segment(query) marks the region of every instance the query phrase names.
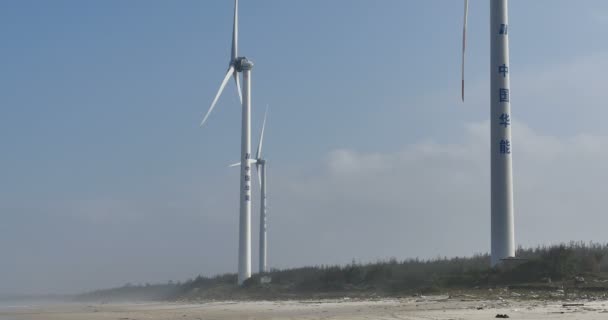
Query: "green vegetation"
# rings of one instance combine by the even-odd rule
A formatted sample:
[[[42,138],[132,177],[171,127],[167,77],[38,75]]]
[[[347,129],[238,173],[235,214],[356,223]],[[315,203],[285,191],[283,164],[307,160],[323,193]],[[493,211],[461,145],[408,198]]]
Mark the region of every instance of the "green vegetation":
[[[230,274],[212,277],[198,277],[181,284],[176,284],[169,287],[141,286],[133,286],[94,292],[83,296],[89,298],[100,298],[139,292],[163,292],[155,299],[186,300],[232,299],[265,299],[312,298],[350,296],[354,297],[385,296],[398,296],[416,293],[426,293],[504,287],[518,288],[524,290],[554,290],[562,288],[571,288],[585,291],[608,292],[608,252],[608,245],[576,243],[565,245],[528,249],[518,248],[517,256],[523,260],[508,262],[498,268],[489,268],[489,255],[481,255],[465,258],[440,258],[427,260],[411,259],[403,261],[391,260],[365,264],[353,263],[343,266],[325,266],[307,267],[284,270],[274,270],[264,275],[256,275],[250,279],[240,288],[236,286],[236,275]],[[261,276],[270,276],[272,283],[261,284]]]

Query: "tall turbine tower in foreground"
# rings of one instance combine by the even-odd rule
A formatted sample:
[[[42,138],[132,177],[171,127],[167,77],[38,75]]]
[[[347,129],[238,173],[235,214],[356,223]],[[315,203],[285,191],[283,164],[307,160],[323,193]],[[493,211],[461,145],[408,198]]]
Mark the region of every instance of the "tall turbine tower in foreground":
[[[238,57],[238,0],[235,0],[232,42],[231,58],[227,72],[213,101],[208,111],[201,122],[201,126],[203,126],[216,104],[223,90],[230,79],[230,77],[234,77],[240,99],[242,103],[242,125],[241,148],[241,162],[247,165],[241,166],[240,183],[240,191],[239,238],[238,261],[238,284],[240,285],[247,279],[251,277],[251,169],[249,164],[251,155],[251,119],[250,115],[251,109],[251,71],[254,64],[245,57]],[[242,96],[239,82],[238,73],[243,73],[244,88]]]
[[[510,99],[510,84],[508,4],[508,0],[490,0],[491,74],[491,101],[490,105],[491,141],[491,265],[495,266],[502,260],[515,256],[512,162],[511,116]],[[462,83],[462,99],[464,102],[464,59],[466,44],[466,30],[468,10],[468,0],[465,0],[465,10],[463,34]]]

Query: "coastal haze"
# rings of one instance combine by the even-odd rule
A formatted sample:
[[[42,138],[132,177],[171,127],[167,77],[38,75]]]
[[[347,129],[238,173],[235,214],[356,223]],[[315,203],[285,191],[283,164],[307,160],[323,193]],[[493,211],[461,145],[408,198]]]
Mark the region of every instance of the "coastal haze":
[[[165,1],[53,1],[1,1],[0,145],[2,149],[0,196],[1,294],[76,293],[99,288],[184,280],[198,276],[236,272],[238,217],[238,171],[226,167],[239,158],[240,106],[231,82],[205,128],[197,127],[225,71],[231,32],[232,1]],[[378,259],[472,255],[490,250],[489,91],[488,1],[470,1],[466,105],[460,104],[461,1],[319,1],[241,0],[240,49],[255,61],[252,131],[258,133],[266,104],[270,105],[263,152],[268,162],[268,267],[275,268],[374,261]],[[603,1],[512,0],[509,7],[513,125],[513,161],[516,245],[532,246],[577,240],[605,242],[604,186],[608,176],[608,133],[603,82],[608,65],[608,45],[603,40],[608,22],[608,4]],[[259,201],[254,195],[252,222],[257,227]],[[253,266],[257,266],[257,246],[253,246]],[[251,242],[258,243],[256,231]]]

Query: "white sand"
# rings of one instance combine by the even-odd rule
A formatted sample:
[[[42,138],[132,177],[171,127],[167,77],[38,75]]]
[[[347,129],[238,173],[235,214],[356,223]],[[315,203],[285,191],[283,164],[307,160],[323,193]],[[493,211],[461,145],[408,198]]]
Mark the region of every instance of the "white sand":
[[[125,320],[157,320],[180,319],[184,320],[229,319],[403,319],[494,319],[497,314],[508,314],[513,319],[608,319],[608,301],[584,301],[584,306],[570,307],[563,307],[562,302],[556,301],[549,302],[535,301],[495,300],[491,301],[442,297],[422,297],[422,298],[367,300],[289,301],[235,302],[213,302],[197,304],[158,303],[138,304],[98,304],[62,305],[38,307],[12,308],[0,309],[0,320]]]

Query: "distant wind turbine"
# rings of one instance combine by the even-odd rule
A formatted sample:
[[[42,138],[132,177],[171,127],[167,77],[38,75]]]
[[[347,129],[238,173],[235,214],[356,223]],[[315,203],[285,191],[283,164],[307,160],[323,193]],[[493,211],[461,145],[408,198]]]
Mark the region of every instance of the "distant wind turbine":
[[[259,272],[264,273],[268,272],[267,261],[267,213],[266,198],[267,200],[266,191],[266,161],[262,156],[262,148],[268,109],[268,105],[265,112],[265,113],[255,158],[249,161],[250,165],[255,163],[257,171],[258,179],[260,186],[260,209],[259,244]],[[241,166],[241,162],[230,165],[229,167]]]
[[[262,156],[262,149],[268,106],[265,113],[259,141],[255,159],[258,176],[260,184],[260,192],[261,196],[260,201],[260,214],[259,247],[259,272],[264,273],[268,272],[267,263],[267,218],[266,195],[266,161]]]
[[[251,110],[251,71],[253,67],[253,62],[244,57],[238,57],[238,0],[235,0],[232,40],[231,58],[227,72],[214,99],[208,111],[201,122],[201,126],[203,126],[216,104],[230,77],[234,78],[242,105],[241,163],[249,163],[251,155],[251,120],[250,116]],[[240,193],[239,238],[238,261],[238,284],[241,285],[246,280],[251,277],[251,177],[250,175],[251,169],[249,165],[241,166],[240,183]],[[244,89],[242,95],[239,80],[238,73],[243,73]]]
[[[503,260],[515,257],[514,221],[512,162],[511,118],[510,95],[510,85],[508,5],[508,0],[490,0],[491,76],[491,95],[490,111],[491,135],[491,265],[495,266]],[[468,0],[465,0],[462,52],[462,98],[464,102],[464,66],[466,46],[466,38],[468,7]]]

